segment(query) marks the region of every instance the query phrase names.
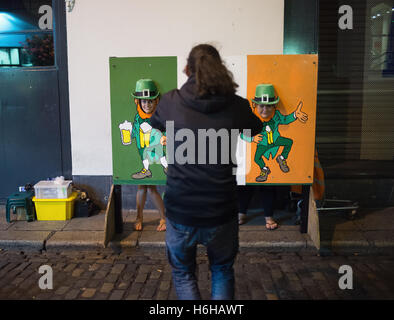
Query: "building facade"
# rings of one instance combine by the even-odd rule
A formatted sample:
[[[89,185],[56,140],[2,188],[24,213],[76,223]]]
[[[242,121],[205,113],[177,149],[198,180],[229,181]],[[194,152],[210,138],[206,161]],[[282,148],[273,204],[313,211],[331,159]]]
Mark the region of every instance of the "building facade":
[[[319,65],[316,146],[325,174],[327,197],[358,201],[361,206],[388,206],[394,204],[394,53],[394,0],[337,1],[321,0],[304,0],[200,1],[196,3],[180,0],[146,3],[122,0],[108,2],[89,0],[78,1],[6,0],[0,6],[0,197],[2,201],[19,186],[62,175],[81,188],[86,189],[101,207],[105,207],[112,182],[112,163],[109,70],[109,57],[178,56],[178,87],[186,80],[182,72],[189,49],[199,42],[209,42],[216,45],[225,59],[232,62],[235,77],[238,82],[243,82],[247,54],[296,54],[319,53]],[[135,187],[127,186],[123,188],[124,208],[135,208]],[[246,90],[241,85],[239,94],[246,96]]]

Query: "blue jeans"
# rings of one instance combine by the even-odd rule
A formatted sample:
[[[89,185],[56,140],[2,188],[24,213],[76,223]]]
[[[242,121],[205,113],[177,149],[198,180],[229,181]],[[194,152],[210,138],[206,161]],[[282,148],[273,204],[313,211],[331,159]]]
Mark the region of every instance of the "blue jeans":
[[[210,266],[212,282],[212,289],[211,296],[213,300],[230,300],[234,299],[234,272],[233,265],[239,248],[238,229],[238,218],[234,217],[230,222],[219,226],[206,228],[187,226],[175,223],[167,218],[166,240],[167,256],[172,269],[173,280],[177,296],[181,300],[197,300],[201,299],[200,293],[198,288],[196,274],[196,256],[197,244],[202,244],[206,246]]]

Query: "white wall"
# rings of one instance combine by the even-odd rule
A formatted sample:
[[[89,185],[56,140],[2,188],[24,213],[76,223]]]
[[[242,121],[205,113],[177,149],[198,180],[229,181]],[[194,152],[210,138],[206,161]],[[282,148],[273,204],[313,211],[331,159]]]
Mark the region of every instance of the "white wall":
[[[73,175],[112,175],[112,157],[109,74],[108,60],[110,56],[125,57],[154,56],[178,56],[178,85],[182,84],[186,78],[181,73],[185,59],[193,45],[205,42],[213,44],[217,47],[241,86],[239,94],[246,95],[246,54],[281,54],[283,50],[283,32],[284,0],[152,0],[148,1],[126,0],[100,1],[94,0],[76,0],[74,10],[67,14],[69,81]]]

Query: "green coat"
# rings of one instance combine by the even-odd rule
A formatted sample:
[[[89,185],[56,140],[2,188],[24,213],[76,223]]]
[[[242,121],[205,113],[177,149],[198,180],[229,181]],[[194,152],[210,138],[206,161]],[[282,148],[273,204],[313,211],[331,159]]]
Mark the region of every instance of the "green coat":
[[[150,125],[150,119],[142,119],[137,112],[134,120],[133,125],[131,136],[132,139],[135,138],[138,151],[140,155],[142,161],[148,159],[150,164],[156,163],[164,156],[164,152],[163,147],[160,143],[160,140],[163,135],[159,130],[153,128],[150,135],[149,143],[149,147],[142,147],[140,139],[140,127],[142,123],[146,122]]]
[[[264,157],[268,159],[271,154],[274,159],[276,155],[280,146],[275,146],[275,143],[281,135],[279,131],[279,125],[287,125],[293,122],[297,119],[293,113],[289,115],[282,115],[277,109],[272,119],[266,122],[263,122],[263,127],[261,133],[260,133],[263,137],[262,141],[257,146],[264,146],[266,149],[269,145],[267,127],[271,129],[273,141],[273,147],[268,149],[264,154]],[[242,139],[248,142],[253,142],[253,137],[248,137],[241,134]]]

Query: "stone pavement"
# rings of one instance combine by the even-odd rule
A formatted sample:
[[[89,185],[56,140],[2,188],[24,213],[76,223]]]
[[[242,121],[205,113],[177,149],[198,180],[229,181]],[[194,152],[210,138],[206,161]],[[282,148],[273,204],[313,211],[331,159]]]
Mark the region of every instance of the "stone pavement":
[[[111,249],[101,249],[85,251],[74,250],[58,251],[34,251],[0,250],[0,299],[55,300],[175,300],[176,296],[172,282],[171,270],[166,257],[164,248],[126,248],[117,253]],[[394,255],[341,255],[319,256],[311,252],[270,252],[256,248],[241,248],[235,264],[236,286],[236,300],[331,300],[376,299],[394,299]],[[207,301],[210,297],[210,276],[208,260],[204,250],[199,250],[197,261],[198,265],[197,269],[198,283],[203,299]],[[53,270],[53,290],[43,290],[38,287],[39,279],[42,275],[37,272],[41,265],[50,265]],[[342,275],[337,272],[342,265],[351,266],[353,271],[353,290],[341,290],[337,284]]]
[[[10,248],[24,250],[49,250],[64,249],[76,247],[80,249],[94,249],[103,247],[105,215],[104,211],[88,218],[76,218],[66,221],[35,221],[31,222],[19,221],[6,222],[4,215],[0,213],[0,248]],[[270,249],[275,248],[279,250],[307,250],[315,248],[308,235],[301,234],[298,226],[286,224],[281,225],[279,229],[273,232],[265,229],[261,214],[252,214],[248,223],[240,227],[240,247],[262,247]],[[134,247],[165,247],[165,233],[155,231],[159,221],[159,213],[155,210],[144,210],[144,223],[142,231],[135,231],[133,227],[136,216],[136,210],[125,211],[123,215],[124,229],[123,233],[116,236],[110,246],[123,248]]]
[[[55,250],[75,248],[82,249],[95,249],[103,247],[105,215],[103,211],[99,214],[86,218],[76,218],[66,221],[36,221],[32,222],[20,221],[15,221],[9,224],[5,220],[4,207],[0,207],[0,248],[10,248],[24,250]],[[321,252],[333,252],[394,253],[394,207],[380,209],[368,209],[360,210],[353,221],[339,213],[320,214]],[[240,227],[240,248],[263,248],[269,250],[286,251],[317,250],[308,235],[300,234],[299,229],[293,222],[294,214],[289,212],[281,211],[276,211],[275,214],[280,226],[276,231],[267,231],[264,226],[264,218],[260,213],[248,214],[248,222]],[[118,235],[110,245],[114,248],[147,247],[164,247],[165,233],[155,231],[159,218],[158,212],[154,210],[145,210],[144,215],[144,230],[138,232],[133,230],[133,223],[136,215],[135,211],[124,211],[124,232]]]
[[[159,219],[157,211],[146,211],[143,232],[133,231],[134,211],[124,213],[124,232],[106,249],[102,248],[105,214],[100,214],[87,218],[74,218],[68,221],[45,222],[41,221],[30,222],[18,221],[9,224],[5,222],[4,213],[0,213],[0,299],[50,299],[63,300],[86,299],[119,300],[123,299],[138,300],[176,300],[171,278],[171,270],[165,255],[164,233],[155,231]],[[353,221],[340,214],[320,215],[320,230],[323,247],[319,255],[307,235],[300,234],[298,226],[293,225],[291,213],[275,212],[280,228],[274,231],[265,231],[263,217],[257,213],[248,215],[248,223],[240,227],[240,253],[235,264],[236,284],[236,298],[242,300],[308,299],[394,299],[394,208],[360,211]],[[198,279],[203,299],[209,299],[210,285],[210,276],[207,256],[200,246],[198,258]],[[343,264],[353,267],[354,290],[340,290],[338,286],[339,275],[338,270]],[[53,268],[54,286],[52,290],[41,290],[38,285],[39,278],[38,267],[48,265]]]

